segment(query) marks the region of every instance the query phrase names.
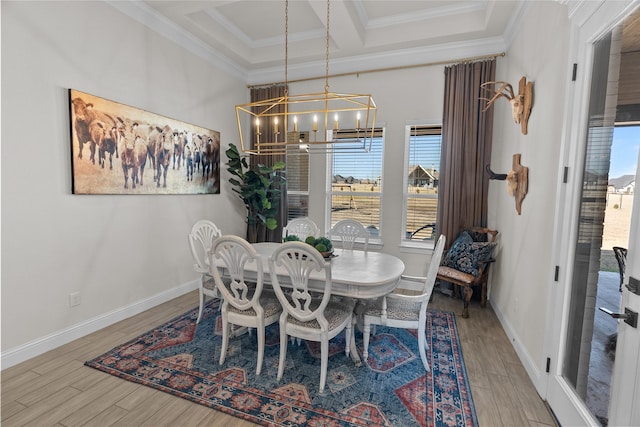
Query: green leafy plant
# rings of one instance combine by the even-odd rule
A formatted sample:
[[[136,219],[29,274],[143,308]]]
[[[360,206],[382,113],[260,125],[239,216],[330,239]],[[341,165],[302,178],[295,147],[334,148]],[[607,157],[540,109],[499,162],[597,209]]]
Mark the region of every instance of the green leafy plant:
[[[225,153],[228,159],[227,164],[227,169],[233,176],[228,181],[234,186],[232,190],[237,193],[244,203],[247,209],[247,219],[248,227],[247,236],[250,241],[258,241],[253,235],[258,236],[262,227],[272,231],[279,225],[276,216],[278,212],[278,205],[282,192],[281,187],[285,180],[281,172],[285,167],[285,163],[280,161],[271,166],[259,164],[254,169],[249,166],[245,157],[241,156],[237,147],[231,143]]]
[[[308,236],[304,241],[307,244],[313,247],[317,250],[322,253],[331,252],[333,248],[331,240],[326,237],[320,237],[316,238],[313,236]],[[291,241],[303,241],[297,235],[290,234],[283,239],[284,242]]]
[[[333,248],[331,241],[331,240],[326,237],[320,237],[316,239],[314,243],[314,246],[316,246],[320,244],[324,245],[326,247],[326,251],[331,251]],[[325,251],[320,251],[323,252]]]

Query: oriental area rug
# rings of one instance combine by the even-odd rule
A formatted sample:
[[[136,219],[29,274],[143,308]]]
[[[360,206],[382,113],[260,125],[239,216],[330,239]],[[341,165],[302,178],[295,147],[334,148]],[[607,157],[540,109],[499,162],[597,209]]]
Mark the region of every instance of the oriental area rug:
[[[90,361],[86,365],[127,380],[142,384],[263,426],[320,426],[327,427],[350,426],[477,426],[477,419],[458,337],[454,314],[449,312],[428,310],[427,317],[428,358],[432,372],[424,371],[417,345],[417,331],[378,327],[370,342],[368,361],[358,368],[344,353],[344,333],[330,340],[327,383],[323,393],[319,392],[320,368],[320,345],[312,342],[289,343],[284,376],[280,382],[276,380],[279,352],[279,323],[267,327],[264,363],[260,376],[255,375],[257,355],[257,337],[255,333],[231,337],[224,365],[218,365],[221,343],[221,332],[218,299],[207,304],[203,319],[196,325],[197,307],[178,317]],[[362,333],[356,330],[356,344],[362,358]]]

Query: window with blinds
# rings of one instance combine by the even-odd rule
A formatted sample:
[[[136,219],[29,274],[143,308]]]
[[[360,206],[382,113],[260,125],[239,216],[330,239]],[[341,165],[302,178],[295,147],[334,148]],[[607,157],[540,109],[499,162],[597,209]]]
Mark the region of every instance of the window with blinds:
[[[403,228],[404,232],[403,241],[432,241],[434,237],[438,204],[438,193],[440,170],[440,162],[442,135],[442,125],[410,125],[405,128],[406,140],[404,205]]]
[[[354,219],[362,223],[373,237],[379,237],[381,229],[380,216],[382,191],[383,149],[383,143],[384,137],[382,128],[377,128],[374,133],[374,137],[370,140],[371,144],[367,144],[368,151],[364,151],[362,142],[350,141],[356,135],[354,130],[340,131],[337,138],[344,140],[332,152],[332,171],[330,187],[328,191],[330,202],[327,215],[331,228],[340,220],[347,219]]]
[[[308,217],[309,187],[309,154],[306,150],[289,148],[286,153],[286,167],[287,189],[288,220],[301,217]]]

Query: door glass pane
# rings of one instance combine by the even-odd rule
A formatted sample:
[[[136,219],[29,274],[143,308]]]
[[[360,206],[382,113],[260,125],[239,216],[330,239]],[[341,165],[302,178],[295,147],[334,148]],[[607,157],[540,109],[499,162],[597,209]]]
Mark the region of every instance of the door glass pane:
[[[623,24],[613,29],[611,33],[594,44],[594,54],[590,95],[588,125],[576,245],[571,288],[571,298],[563,374],[594,415],[603,425],[607,425],[611,374],[615,357],[616,331],[617,322],[597,309],[602,306],[617,312],[620,306],[619,277],[619,267],[614,255],[613,246],[627,246],[629,223],[623,224],[620,218],[625,189],[616,163],[618,155],[612,156],[612,147],[630,151],[628,155],[633,156],[633,145],[626,142],[624,135],[637,128],[638,118],[625,104],[623,91],[627,92],[629,80],[625,78]],[[616,216],[616,227],[612,227],[611,220]]]

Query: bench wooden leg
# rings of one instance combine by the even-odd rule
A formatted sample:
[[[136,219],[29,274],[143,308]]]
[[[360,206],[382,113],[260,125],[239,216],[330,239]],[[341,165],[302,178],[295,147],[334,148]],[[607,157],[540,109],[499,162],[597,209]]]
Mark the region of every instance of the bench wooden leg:
[[[464,304],[462,316],[464,318],[468,318],[469,316],[468,309],[469,305],[473,292],[473,288],[470,286],[465,286],[464,289]]]
[[[451,296],[453,299],[457,299],[459,296],[459,286],[455,284],[451,283],[452,287],[452,292]],[[445,283],[449,283],[451,282],[447,282]]]
[[[482,285],[481,298],[481,307],[486,307],[487,293],[487,281],[483,281],[481,287]]]

